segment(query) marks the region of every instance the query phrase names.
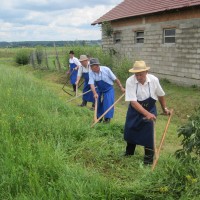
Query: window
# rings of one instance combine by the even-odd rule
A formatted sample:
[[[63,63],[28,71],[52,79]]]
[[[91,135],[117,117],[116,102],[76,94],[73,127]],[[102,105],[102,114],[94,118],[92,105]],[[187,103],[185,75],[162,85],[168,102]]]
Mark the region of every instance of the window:
[[[163,33],[164,37],[163,36],[164,40],[164,43],[175,43],[175,32],[176,32],[174,28],[172,29],[164,29]]]
[[[144,43],[144,31],[137,31],[136,34],[136,43]]]
[[[121,39],[121,32],[115,32],[114,35],[114,43],[120,43]]]

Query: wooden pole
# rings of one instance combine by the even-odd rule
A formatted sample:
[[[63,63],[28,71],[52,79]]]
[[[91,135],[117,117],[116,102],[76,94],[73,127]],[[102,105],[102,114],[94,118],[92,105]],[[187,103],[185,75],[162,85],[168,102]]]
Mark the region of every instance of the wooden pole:
[[[59,59],[58,54],[55,43],[54,41],[54,47],[56,54],[56,58],[58,65],[58,70],[61,71],[61,65]]]
[[[76,84],[76,98],[78,95],[78,84]]]
[[[45,53],[46,61],[47,69],[49,69],[48,58],[46,48],[45,49]]]
[[[114,103],[114,104],[109,107],[96,121],[97,122],[95,122],[90,126],[92,127],[102,119],[114,106],[124,97],[125,93],[123,93]]]
[[[155,126],[156,122],[154,120],[153,122],[154,136],[154,160],[157,159],[157,153],[156,140],[156,131]]]
[[[66,103],[70,102],[79,97],[84,95],[85,94],[89,93],[91,90],[91,89],[87,91],[79,95],[78,95],[75,97],[67,101]],[[96,88],[96,87],[95,86],[95,88]]]
[[[94,124],[97,120],[97,108],[98,102],[98,98],[95,99],[95,104],[94,117]]]
[[[160,154],[161,149],[165,138],[166,136],[166,135],[170,122],[173,112],[173,108],[170,112],[170,114],[165,128],[160,142],[157,153],[156,158],[153,163],[152,168],[152,172],[155,168],[155,167],[157,164]]]

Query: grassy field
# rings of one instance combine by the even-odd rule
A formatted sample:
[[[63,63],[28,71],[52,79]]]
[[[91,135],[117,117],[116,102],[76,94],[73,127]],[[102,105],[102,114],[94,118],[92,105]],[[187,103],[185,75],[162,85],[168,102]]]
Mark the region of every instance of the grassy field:
[[[0,199],[115,199],[199,199],[200,169],[198,164],[190,163],[184,166],[174,155],[175,151],[181,148],[181,139],[177,135],[177,129],[188,120],[188,116],[193,114],[200,101],[200,88],[183,87],[170,83],[166,80],[162,80],[161,83],[166,93],[167,106],[175,110],[168,131],[158,164],[153,173],[150,167],[143,166],[143,147],[137,147],[136,156],[128,158],[124,157],[125,142],[123,140],[123,131],[126,113],[128,104],[123,100],[115,107],[115,116],[110,124],[99,124],[92,128],[93,115],[89,104],[85,109],[76,106],[81,103],[81,98],[66,104],[71,97],[61,89],[67,77],[63,71],[33,69],[31,66],[17,66],[13,61],[14,52],[10,51],[0,50],[0,116],[0,139],[1,143],[0,150],[1,165],[0,170],[1,175],[0,182]],[[159,115],[156,123],[157,145],[158,145],[167,121],[167,116]],[[116,99],[122,94],[116,87]],[[72,86],[67,85],[65,90],[70,91]],[[162,112],[158,104],[158,113]]]

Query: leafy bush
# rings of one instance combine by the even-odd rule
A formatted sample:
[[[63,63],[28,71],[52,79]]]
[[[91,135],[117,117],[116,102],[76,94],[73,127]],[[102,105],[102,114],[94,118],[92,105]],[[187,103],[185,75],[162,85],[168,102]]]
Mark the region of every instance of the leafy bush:
[[[183,136],[182,144],[184,148],[178,151],[177,150],[177,155],[191,155],[189,154],[194,153],[198,156],[200,156],[200,108],[199,106],[196,110],[195,114],[193,116],[189,117],[188,123],[184,125],[178,129],[178,137]]]
[[[107,37],[111,37],[113,33],[113,29],[110,22],[103,22],[101,27],[103,35]]]
[[[30,50],[26,49],[22,49],[20,50],[16,53],[15,60],[16,63],[21,65],[25,65],[29,64],[30,54]]]

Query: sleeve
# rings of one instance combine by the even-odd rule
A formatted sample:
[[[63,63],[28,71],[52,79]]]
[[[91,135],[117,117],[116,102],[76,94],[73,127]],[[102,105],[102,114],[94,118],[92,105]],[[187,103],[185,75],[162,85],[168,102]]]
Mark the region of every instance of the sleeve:
[[[80,61],[76,58],[74,58],[74,63],[77,64],[75,65],[80,67],[81,65]]]
[[[136,83],[135,85],[134,80],[130,80],[134,78],[133,77],[129,77],[126,82],[125,98],[125,101],[137,101],[136,90]]]
[[[82,67],[79,67],[77,76],[81,77],[82,75],[83,68],[82,70],[82,68],[84,67],[80,66]]]
[[[111,70],[110,68],[106,68],[108,69],[108,74],[111,79],[111,80],[115,81],[117,78]]]
[[[156,83],[156,91],[155,91],[157,96],[165,96],[165,93],[161,86],[158,78],[157,77],[155,81]]]
[[[94,80],[95,81],[91,70],[89,73],[89,80],[88,84],[94,84]]]

